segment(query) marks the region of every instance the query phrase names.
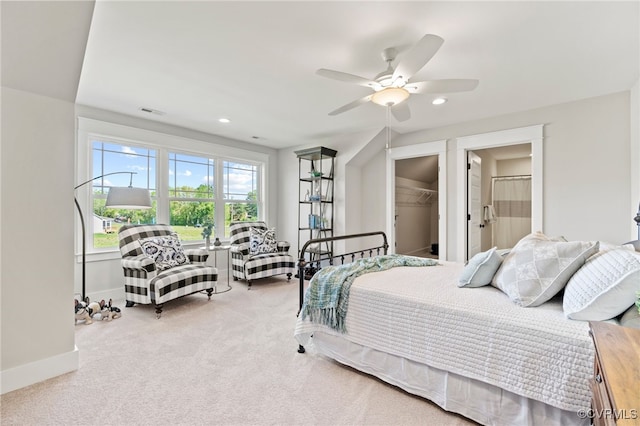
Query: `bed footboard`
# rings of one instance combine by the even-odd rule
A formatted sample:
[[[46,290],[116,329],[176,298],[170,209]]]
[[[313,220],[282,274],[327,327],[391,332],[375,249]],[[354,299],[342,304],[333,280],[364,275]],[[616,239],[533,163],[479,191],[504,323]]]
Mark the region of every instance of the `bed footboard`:
[[[298,263],[299,293],[299,306],[297,315],[299,315],[304,302],[305,286],[305,280],[310,280],[312,276],[324,266],[349,263],[361,258],[377,256],[378,255],[386,255],[388,251],[388,244],[386,234],[380,230],[375,232],[343,235],[324,238],[312,239],[306,242],[300,250]],[[333,242],[358,239],[369,241],[373,241],[370,247],[353,251],[337,254],[333,251],[327,254],[319,255],[311,248],[319,247],[323,244],[330,244],[333,249],[335,246]],[[304,353],[306,349],[300,344],[297,352]],[[377,243],[378,238],[382,241]]]

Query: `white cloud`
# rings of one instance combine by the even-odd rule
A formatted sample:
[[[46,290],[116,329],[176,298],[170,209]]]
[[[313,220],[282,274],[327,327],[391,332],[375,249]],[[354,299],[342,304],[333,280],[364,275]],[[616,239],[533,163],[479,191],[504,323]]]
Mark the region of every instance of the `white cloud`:
[[[121,152],[127,155],[128,156],[133,156],[137,155],[136,151],[133,148],[125,146],[122,146]]]
[[[188,177],[192,175],[192,172],[189,170],[187,170],[183,173],[185,174],[183,175]]]
[[[234,193],[245,194],[249,192],[253,189],[252,187],[253,179],[251,173],[230,173],[228,176],[228,180],[229,192]]]

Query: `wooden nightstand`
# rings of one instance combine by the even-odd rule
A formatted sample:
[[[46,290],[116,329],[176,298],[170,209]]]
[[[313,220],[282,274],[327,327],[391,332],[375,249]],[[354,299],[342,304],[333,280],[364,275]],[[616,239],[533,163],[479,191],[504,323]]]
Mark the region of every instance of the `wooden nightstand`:
[[[590,322],[590,333],[593,339],[595,347],[594,378],[589,382],[592,390],[592,412],[594,425],[640,425],[640,330],[620,326],[613,324],[601,322]]]

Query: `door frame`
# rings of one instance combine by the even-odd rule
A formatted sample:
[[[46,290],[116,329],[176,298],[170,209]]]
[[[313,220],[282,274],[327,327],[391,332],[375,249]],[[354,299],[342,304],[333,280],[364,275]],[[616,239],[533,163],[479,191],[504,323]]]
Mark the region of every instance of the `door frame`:
[[[386,173],[387,177],[386,198],[386,231],[390,253],[395,253],[395,244],[396,240],[394,223],[395,209],[395,160],[437,155],[438,159],[438,209],[439,219],[438,228],[439,260],[447,261],[447,184],[446,180],[447,174],[446,168],[447,162],[447,145],[446,140],[439,140],[437,141],[424,143],[388,149],[386,155]]]
[[[467,136],[457,138],[457,161],[456,165],[457,173],[457,204],[458,208],[457,223],[457,247],[456,260],[462,262],[466,260],[467,246],[467,179],[466,175],[467,169],[467,151],[499,147],[527,143],[531,143],[532,156],[531,161],[532,187],[532,231],[543,231],[543,124]]]

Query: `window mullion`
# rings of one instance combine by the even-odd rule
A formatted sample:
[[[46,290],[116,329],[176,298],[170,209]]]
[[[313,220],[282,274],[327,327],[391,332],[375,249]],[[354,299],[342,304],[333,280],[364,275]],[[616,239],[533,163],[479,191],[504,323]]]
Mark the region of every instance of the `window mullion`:
[[[215,175],[214,182],[214,202],[216,207],[215,212],[216,236],[222,236],[224,239],[225,219],[224,185],[224,179],[223,160],[220,158],[215,158],[214,171]]]
[[[157,149],[157,168],[156,179],[157,187],[156,192],[157,212],[156,210],[157,223],[166,224],[170,224],[169,209],[170,209],[168,193],[169,184],[169,166],[168,151],[165,149]]]

